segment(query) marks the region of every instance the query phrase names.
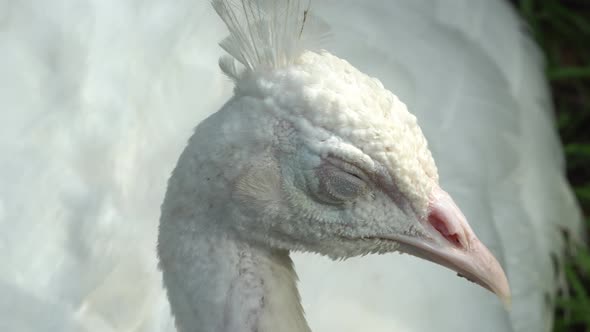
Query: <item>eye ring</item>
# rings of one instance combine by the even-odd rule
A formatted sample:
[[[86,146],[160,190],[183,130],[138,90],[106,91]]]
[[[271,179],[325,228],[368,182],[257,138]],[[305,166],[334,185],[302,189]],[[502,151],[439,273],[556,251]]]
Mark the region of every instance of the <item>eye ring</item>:
[[[318,181],[317,195],[320,200],[326,203],[340,205],[354,200],[366,193],[369,187],[365,180],[357,174],[349,171],[344,170],[331,164],[325,164],[317,169],[316,174]]]

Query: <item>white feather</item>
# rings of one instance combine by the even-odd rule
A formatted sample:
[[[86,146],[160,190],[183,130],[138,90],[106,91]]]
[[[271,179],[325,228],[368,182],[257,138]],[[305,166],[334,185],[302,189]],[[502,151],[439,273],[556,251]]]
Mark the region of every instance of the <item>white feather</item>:
[[[313,41],[321,38],[326,34],[325,26],[317,24],[309,12],[311,1],[279,0],[213,0],[212,4],[218,14],[226,24],[230,32],[229,36],[220,43],[221,47],[249,70],[252,71],[260,67],[270,69],[282,67],[291,64],[301,52],[313,45]]]

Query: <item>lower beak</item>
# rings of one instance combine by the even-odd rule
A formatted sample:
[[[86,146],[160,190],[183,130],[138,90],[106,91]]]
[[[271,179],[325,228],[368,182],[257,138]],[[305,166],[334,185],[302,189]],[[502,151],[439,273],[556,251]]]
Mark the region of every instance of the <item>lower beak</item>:
[[[391,239],[401,244],[400,250],[407,253],[430,261],[439,264],[457,272],[461,276],[489,290],[497,295],[508,309],[510,305],[511,296],[508,282],[504,271],[494,256],[481,242],[476,236],[467,222],[465,217],[449,195],[438,187],[431,196],[428,218],[423,221],[427,234],[423,237],[397,236]]]

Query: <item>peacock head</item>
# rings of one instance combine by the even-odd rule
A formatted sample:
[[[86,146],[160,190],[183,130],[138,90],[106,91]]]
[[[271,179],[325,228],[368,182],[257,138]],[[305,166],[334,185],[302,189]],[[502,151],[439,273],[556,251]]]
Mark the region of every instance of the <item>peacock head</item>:
[[[267,138],[255,140],[260,150],[233,182],[232,204],[236,209],[232,218],[236,232],[251,241],[275,248],[315,252],[335,258],[344,258],[368,254],[401,251],[444,265],[498,294],[504,301],[509,299],[508,283],[502,269],[494,257],[477,238],[459,209],[448,194],[439,187],[437,169],[417,121],[402,102],[376,79],[363,74],[346,61],[325,52],[306,51],[291,64],[283,68],[250,72],[236,82],[236,100],[249,100],[248,108],[256,110],[257,116],[268,120],[241,122],[245,126],[266,123],[267,130],[254,126],[233,131],[241,134],[250,132],[259,137],[263,131],[269,133]]]
[[[437,169],[417,121],[402,102],[376,79],[364,74],[345,61],[325,51],[278,52],[285,49],[253,55],[253,40],[237,42],[235,37],[225,48],[247,68],[238,72],[230,59],[221,60],[222,68],[236,82],[235,95],[222,110],[200,124],[179,163],[194,177],[207,177],[208,184],[197,187],[180,183],[188,204],[201,197],[209,197],[213,200],[207,208],[229,232],[246,241],[269,248],[313,252],[339,259],[372,253],[405,252],[445,266],[495,293],[507,303],[510,297],[508,282],[497,260],[479,240],[450,196],[439,186]],[[214,1],[221,16],[227,15],[224,1]],[[235,36],[237,28],[229,25]],[[300,35],[298,27],[293,34]]]

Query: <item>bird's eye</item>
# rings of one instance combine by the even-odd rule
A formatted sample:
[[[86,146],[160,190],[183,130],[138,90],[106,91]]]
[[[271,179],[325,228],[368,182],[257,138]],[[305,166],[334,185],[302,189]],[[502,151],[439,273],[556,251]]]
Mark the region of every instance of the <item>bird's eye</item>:
[[[330,165],[326,165],[318,169],[317,174],[319,180],[318,195],[321,200],[327,203],[336,204],[341,204],[345,202],[350,201],[360,196],[366,192],[368,188],[367,183],[358,175],[354,173],[345,171]]]

